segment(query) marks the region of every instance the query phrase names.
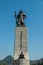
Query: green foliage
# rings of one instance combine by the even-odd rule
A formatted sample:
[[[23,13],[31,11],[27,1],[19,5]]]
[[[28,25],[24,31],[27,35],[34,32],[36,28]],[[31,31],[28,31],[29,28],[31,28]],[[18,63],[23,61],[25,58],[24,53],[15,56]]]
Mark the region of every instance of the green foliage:
[[[43,61],[42,63],[38,63],[38,65],[43,65]]]
[[[35,65],[37,64],[33,64],[31,65]]]
[[[5,63],[2,65],[7,65]]]
[[[2,65],[1,62],[0,65]]]
[[[43,61],[42,63],[39,65],[43,65]]]
[[[37,65],[40,65],[39,61]]]
[[[4,64],[0,63],[0,65],[6,65],[4,62]]]

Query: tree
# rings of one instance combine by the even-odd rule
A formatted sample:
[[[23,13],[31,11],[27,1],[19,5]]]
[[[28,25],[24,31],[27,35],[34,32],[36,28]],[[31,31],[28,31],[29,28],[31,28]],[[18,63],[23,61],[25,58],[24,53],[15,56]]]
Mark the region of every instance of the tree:
[[[0,65],[2,65],[1,62]]]
[[[31,65],[37,65],[35,63]]]
[[[39,65],[43,65],[43,61],[42,63]]]

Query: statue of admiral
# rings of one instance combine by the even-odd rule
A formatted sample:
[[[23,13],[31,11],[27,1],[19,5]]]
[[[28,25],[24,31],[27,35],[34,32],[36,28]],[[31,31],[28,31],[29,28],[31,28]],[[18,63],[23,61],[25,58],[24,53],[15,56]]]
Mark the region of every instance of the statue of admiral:
[[[18,15],[17,16],[15,12],[16,24],[18,26],[26,26],[24,24],[24,20],[26,17],[26,16],[23,12],[21,9]]]

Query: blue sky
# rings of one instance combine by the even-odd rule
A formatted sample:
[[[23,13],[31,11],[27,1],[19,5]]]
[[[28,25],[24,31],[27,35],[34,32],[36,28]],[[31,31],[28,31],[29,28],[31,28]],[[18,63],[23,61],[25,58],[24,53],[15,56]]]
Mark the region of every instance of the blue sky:
[[[28,28],[28,48],[29,58],[32,59],[38,59],[43,57],[43,0],[0,0],[0,59],[2,59],[9,55],[15,56],[14,55],[14,46],[15,34],[15,30],[16,24],[14,16],[14,11],[16,11],[18,13],[21,8],[26,14],[27,18],[25,19],[25,23]]]

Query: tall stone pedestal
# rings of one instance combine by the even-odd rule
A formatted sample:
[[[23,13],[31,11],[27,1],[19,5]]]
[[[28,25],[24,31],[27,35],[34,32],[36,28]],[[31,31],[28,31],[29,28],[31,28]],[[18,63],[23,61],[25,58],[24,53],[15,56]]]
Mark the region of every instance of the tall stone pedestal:
[[[27,28],[28,27],[16,27],[16,35],[15,42],[14,55],[14,59],[18,59],[20,54],[21,54],[21,50],[22,51],[26,60],[28,60],[29,59],[28,54],[28,36],[27,31],[28,33]]]
[[[28,33],[27,29],[28,31],[27,27],[16,27],[16,34],[15,43],[14,56],[14,62],[15,60],[14,65],[30,65],[29,61],[28,50],[28,34],[26,33]],[[23,52],[24,58],[23,59],[19,59],[19,57],[21,53],[22,52]]]

